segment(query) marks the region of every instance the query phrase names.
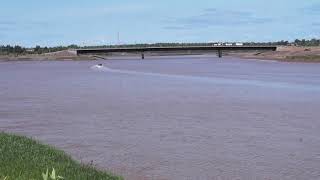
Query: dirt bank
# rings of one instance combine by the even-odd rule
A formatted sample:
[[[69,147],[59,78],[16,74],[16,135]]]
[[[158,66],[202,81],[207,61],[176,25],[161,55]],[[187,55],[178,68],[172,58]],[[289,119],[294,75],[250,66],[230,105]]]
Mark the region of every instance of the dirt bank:
[[[279,46],[277,50],[278,51],[273,51],[260,53],[256,52],[242,53],[239,54],[235,53],[229,55],[249,59],[256,59],[271,60],[275,60],[289,62],[320,62],[320,47],[306,47],[286,46]]]
[[[88,59],[93,60],[98,59],[92,56],[77,56],[76,52],[71,50],[66,50],[62,51],[59,51],[50,53],[40,54],[36,54],[18,55],[0,55],[0,61],[19,61],[38,60],[40,61],[45,60],[90,60]]]

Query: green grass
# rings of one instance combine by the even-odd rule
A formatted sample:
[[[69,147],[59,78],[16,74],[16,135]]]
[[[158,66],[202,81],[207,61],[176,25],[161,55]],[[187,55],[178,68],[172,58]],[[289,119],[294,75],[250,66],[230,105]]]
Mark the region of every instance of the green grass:
[[[109,173],[98,170],[93,167],[81,164],[73,160],[70,156],[66,155],[63,151],[57,150],[49,146],[41,144],[38,142],[31,139],[25,137],[8,134],[0,132],[0,180],[1,180],[7,177],[7,180],[42,180],[42,173],[45,173],[48,168],[50,173],[54,167],[57,175],[64,177],[64,179],[69,180],[119,180],[124,179],[118,176],[115,176]]]

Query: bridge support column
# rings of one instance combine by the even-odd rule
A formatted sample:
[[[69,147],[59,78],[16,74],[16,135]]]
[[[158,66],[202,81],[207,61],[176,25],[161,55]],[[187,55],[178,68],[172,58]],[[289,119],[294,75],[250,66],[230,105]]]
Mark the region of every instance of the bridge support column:
[[[145,55],[143,51],[141,54],[141,59],[145,59]]]
[[[222,50],[220,48],[218,51],[218,57],[221,58],[222,58]]]

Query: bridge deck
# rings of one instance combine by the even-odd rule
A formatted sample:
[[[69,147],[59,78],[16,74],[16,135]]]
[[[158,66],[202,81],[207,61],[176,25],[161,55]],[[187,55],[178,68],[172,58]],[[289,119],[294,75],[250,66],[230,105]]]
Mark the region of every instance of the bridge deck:
[[[184,47],[153,47],[123,48],[105,48],[85,49],[80,49],[76,50],[76,51],[78,55],[83,54],[98,54],[103,53],[124,52],[134,52],[138,53],[151,52],[160,52],[181,51],[217,51],[220,58],[222,55],[222,51],[252,51],[250,50],[257,51],[276,51],[277,47],[275,46],[188,46]],[[144,55],[141,56],[144,58]]]

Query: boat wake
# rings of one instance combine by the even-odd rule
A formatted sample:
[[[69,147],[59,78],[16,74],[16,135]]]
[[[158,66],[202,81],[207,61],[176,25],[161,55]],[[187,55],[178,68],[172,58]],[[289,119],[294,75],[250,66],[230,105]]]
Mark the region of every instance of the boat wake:
[[[93,65],[95,66],[91,66],[91,69],[98,71],[114,73],[128,74],[137,75],[144,75],[153,76],[170,77],[185,77],[185,76],[181,75],[173,75],[157,73],[142,72],[130,70],[126,70],[114,69],[101,65]],[[186,78],[187,77],[188,77],[187,75]]]
[[[100,64],[96,65],[89,67],[93,70],[100,71],[107,71],[111,70],[111,69],[107,67]]]
[[[126,70],[114,69],[104,66],[100,64],[101,65],[95,65],[91,67],[93,69],[99,71],[111,73],[117,73],[124,74],[137,75],[150,76],[174,79],[183,80],[203,82],[208,82],[218,84],[242,85],[258,86],[262,87],[277,88],[293,88],[307,90],[318,91],[320,90],[320,86],[314,85],[303,85],[291,83],[281,82],[277,82],[263,81],[248,79],[247,80],[243,79],[233,79],[216,77],[212,77],[190,76],[184,75],[170,74],[156,73],[146,72],[142,72],[130,70]]]

